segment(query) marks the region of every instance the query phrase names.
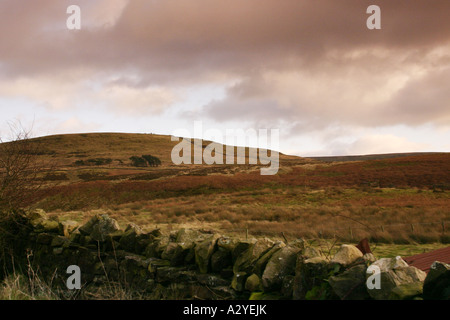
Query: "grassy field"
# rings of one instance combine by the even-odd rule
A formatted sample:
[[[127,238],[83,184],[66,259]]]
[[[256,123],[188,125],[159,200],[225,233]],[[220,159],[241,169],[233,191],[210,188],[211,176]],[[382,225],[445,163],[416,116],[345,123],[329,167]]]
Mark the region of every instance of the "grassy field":
[[[243,239],[269,237],[275,240],[291,241],[302,238],[331,258],[342,243],[356,243],[367,237],[375,257],[409,256],[448,246],[450,242],[450,153],[384,155],[361,157],[341,157],[321,159],[310,159],[280,154],[280,167],[277,175],[260,176],[261,165],[204,165],[174,165],[169,157],[175,144],[168,136],[145,134],[96,133],[52,136],[34,139],[39,151],[36,155],[41,163],[49,164],[49,169],[38,176],[44,186],[28,205],[46,210],[49,216],[56,216],[60,219],[87,222],[94,214],[107,214],[116,219],[123,228],[132,222],[147,230],[158,228],[166,234],[181,228],[203,229]],[[63,296],[31,273],[27,276],[11,274],[0,285],[0,300],[26,300],[59,299]],[[86,299],[140,299],[123,288],[115,287],[110,290],[87,293]],[[162,161],[159,167],[134,167],[130,158],[144,155],[156,156]]]
[[[42,147],[39,157],[54,164],[55,169],[41,177],[48,186],[33,205],[55,215],[72,220],[85,221],[96,212],[107,213],[124,225],[131,222],[150,228],[158,227],[168,230],[184,227],[213,229],[220,232],[246,235],[279,237],[317,239],[335,239],[339,241],[356,242],[367,236],[371,242],[403,245],[410,244],[450,243],[450,154],[444,153],[402,155],[398,157],[371,156],[369,160],[325,162],[280,154],[280,170],[276,176],[260,176],[260,165],[174,165],[169,157],[175,143],[167,136],[148,134],[95,133],[53,136],[35,139]],[[160,158],[162,165],[158,167],[132,167],[129,157],[149,154]]]

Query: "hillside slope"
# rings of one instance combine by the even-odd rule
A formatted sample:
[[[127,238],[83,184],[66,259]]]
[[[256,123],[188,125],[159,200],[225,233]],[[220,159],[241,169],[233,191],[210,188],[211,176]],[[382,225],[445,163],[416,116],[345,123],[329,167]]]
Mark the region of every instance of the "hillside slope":
[[[163,167],[169,167],[174,166],[171,159],[172,149],[179,143],[176,141],[171,141],[171,136],[167,135],[145,134],[117,133],[87,133],[85,134],[77,134],[55,135],[32,139],[32,141],[40,145],[42,152],[41,156],[46,156],[51,158],[56,162],[59,167],[68,166],[72,166],[77,160],[101,158],[112,159],[112,164],[121,164],[126,166],[130,163],[129,158],[136,155],[139,156],[149,154],[158,157],[161,161]],[[290,156],[280,153],[280,161],[289,164],[299,164],[313,161],[294,156]],[[245,163],[249,163],[249,148],[247,148]],[[203,141],[203,149],[212,142],[210,141]],[[193,140],[191,140],[192,144],[191,153],[194,153]],[[224,150],[226,146],[219,144]]]
[[[410,155],[386,159],[372,160],[325,162],[280,154],[280,169],[276,175],[264,176],[260,174],[261,165],[174,165],[169,157],[176,142],[171,141],[170,136],[110,133],[96,133],[52,136],[33,139],[34,143],[40,144],[38,155],[43,161],[52,161],[56,168],[40,177],[48,184],[32,205],[64,218],[82,221],[99,212],[106,212],[124,224],[132,222],[151,227],[157,226],[170,229],[177,226],[216,229],[237,232],[248,229],[253,234],[270,235],[283,233],[291,236],[320,237],[350,239],[366,237],[380,241],[411,242],[450,241],[448,224],[450,220],[450,153]],[[150,154],[161,159],[163,165],[156,167],[132,167],[129,157]],[[97,159],[110,159],[110,162],[95,164]]]

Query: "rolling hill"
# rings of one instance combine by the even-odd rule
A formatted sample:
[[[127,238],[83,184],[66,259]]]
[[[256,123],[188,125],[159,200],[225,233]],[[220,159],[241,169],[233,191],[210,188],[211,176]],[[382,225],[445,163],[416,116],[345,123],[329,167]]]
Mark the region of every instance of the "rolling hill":
[[[185,164],[177,166],[170,159],[172,148],[178,143],[171,141],[170,136],[150,134],[92,133],[40,137],[31,141],[39,146],[38,158],[44,162],[52,162],[52,171],[43,173],[40,177],[47,184],[34,202],[29,204],[68,219],[85,220],[95,213],[106,212],[123,223],[135,222],[150,227],[156,226],[170,229],[178,226],[216,229],[229,232],[241,232],[248,230],[254,234],[281,234],[306,237],[337,237],[354,239],[366,236],[379,241],[411,242],[450,241],[449,230],[440,226],[450,219],[449,201],[450,193],[450,153],[435,153],[382,156],[373,160],[362,157],[345,159],[338,157],[329,162],[280,154],[280,169],[276,175],[264,176],[260,174],[261,165],[227,165]],[[133,167],[130,156],[152,155],[161,159],[161,167]],[[203,147],[210,143],[205,141]]]

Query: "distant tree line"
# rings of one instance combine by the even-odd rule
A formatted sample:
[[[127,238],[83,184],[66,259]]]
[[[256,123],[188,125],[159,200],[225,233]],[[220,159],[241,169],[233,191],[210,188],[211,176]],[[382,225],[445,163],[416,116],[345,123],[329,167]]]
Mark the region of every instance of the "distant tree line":
[[[154,156],[150,155],[142,155],[141,157],[135,156],[130,157],[131,162],[133,166],[140,167],[148,167],[146,166],[156,167],[161,165],[161,163],[160,159]]]
[[[112,163],[112,159],[110,158],[94,158],[96,159],[78,160],[73,163],[77,166],[94,166],[107,165]]]

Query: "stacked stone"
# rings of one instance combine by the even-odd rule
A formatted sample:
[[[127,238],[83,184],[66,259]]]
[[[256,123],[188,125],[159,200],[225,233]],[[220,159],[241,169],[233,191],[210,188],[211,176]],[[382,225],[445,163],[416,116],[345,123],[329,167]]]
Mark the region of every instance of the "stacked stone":
[[[27,239],[28,257],[27,261],[33,269],[54,280],[54,284],[63,286],[68,276],[65,271],[72,264],[80,267],[84,286],[94,286],[108,285],[115,282],[154,297],[157,292],[160,298],[241,299],[389,299],[445,298],[450,288],[449,280],[450,266],[436,262],[428,275],[399,258],[375,260],[372,254],[364,254],[354,245],[342,245],[333,257],[328,257],[302,240],[298,240],[288,243],[273,241],[267,238],[242,240],[190,229],[182,229],[164,237],[158,229],[146,232],[134,224],[129,224],[123,231],[115,220],[106,215],[97,215],[80,227],[76,222],[50,219],[41,210],[29,215],[29,239]],[[380,288],[369,288],[367,284],[375,266],[378,271]]]

